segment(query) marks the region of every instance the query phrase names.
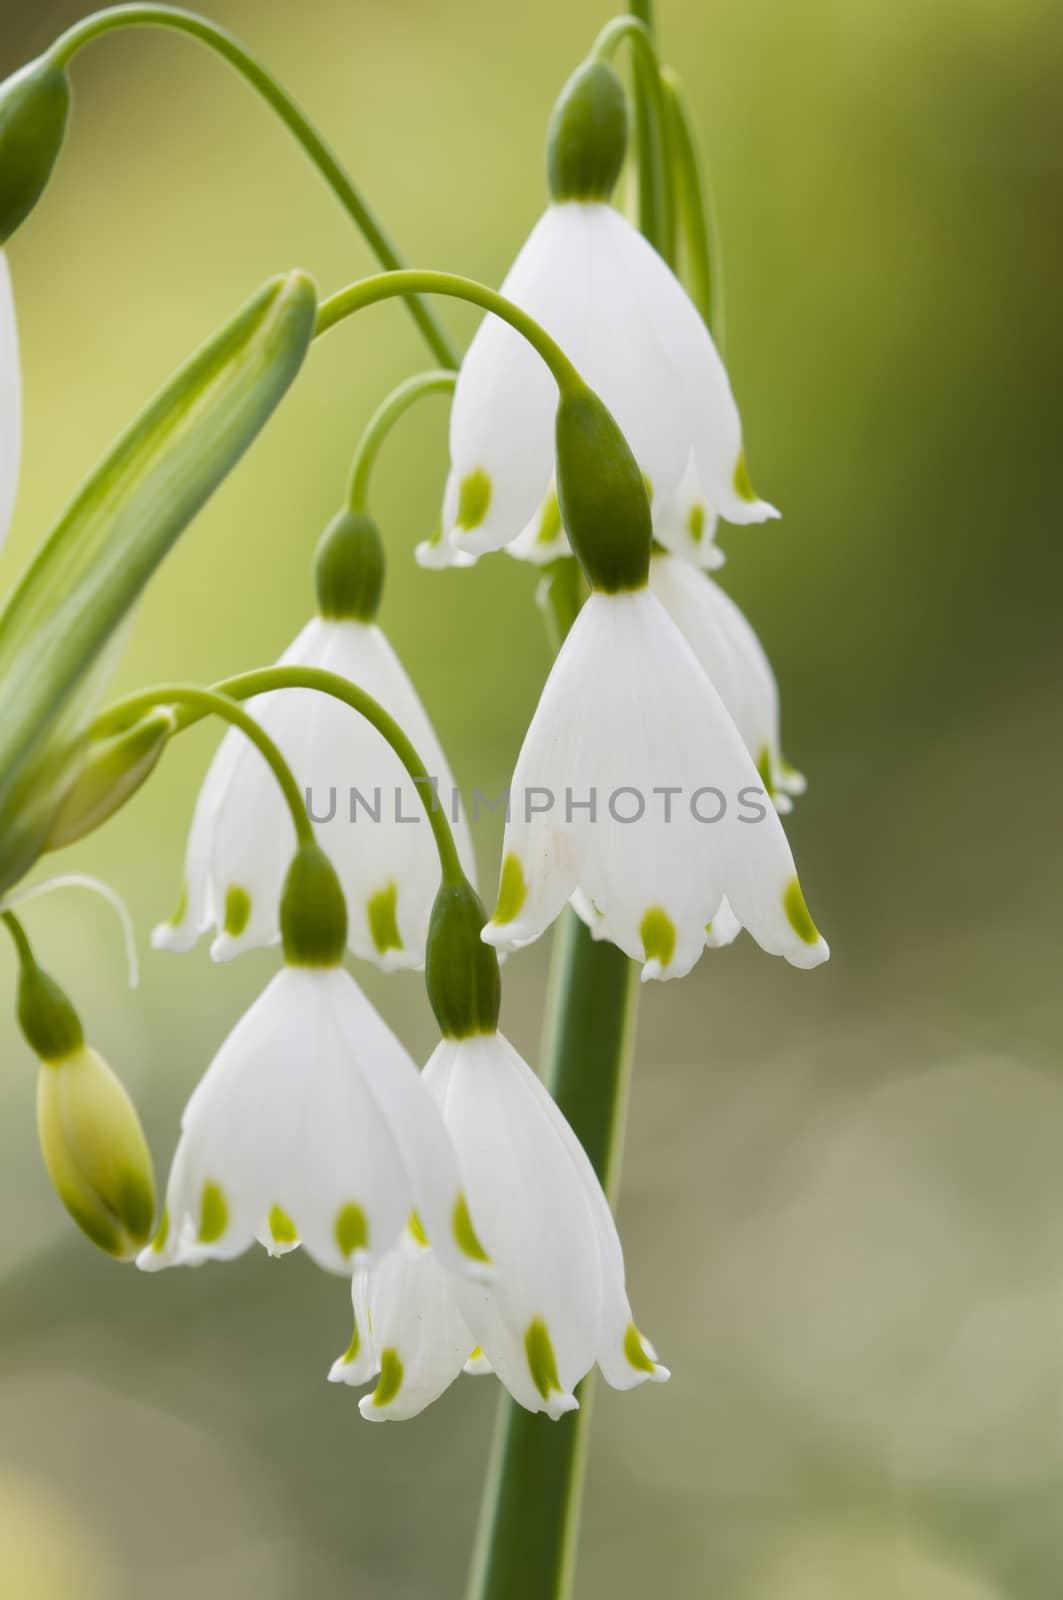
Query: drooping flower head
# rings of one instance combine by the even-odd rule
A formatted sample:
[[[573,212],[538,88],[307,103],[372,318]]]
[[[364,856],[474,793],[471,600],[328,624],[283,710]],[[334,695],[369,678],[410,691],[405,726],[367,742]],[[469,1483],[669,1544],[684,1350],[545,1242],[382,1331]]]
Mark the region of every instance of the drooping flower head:
[[[422,966],[430,913],[439,878],[435,845],[424,815],[425,800],[386,741],[367,721],[333,698],[311,690],[287,689],[255,697],[248,706],[282,751],[307,796],[319,835],[338,871],[350,912],[350,950],[386,969]],[[184,896],[174,920],[155,929],[155,946],[185,951],[208,927],[217,930],[212,952],[218,960],[278,939],[277,905],[290,851],[290,824],[280,793],[253,748],[236,729],[224,738],[201,790],[187,847]],[[327,669],[369,692],[407,732],[437,783],[439,802],[450,811],[454,782],[439,742],[411,681],[375,618],[383,585],[383,550],[378,528],[369,516],[344,512],[328,527],[318,550],[317,577],[319,612],[282,656],[281,664]],[[456,841],[466,872],[474,872],[472,842],[463,815],[455,820]]]
[[[333,1366],[332,1379],[361,1386],[379,1373],[377,1389],[359,1402],[363,1415],[373,1420],[412,1416],[439,1395],[462,1370],[493,1370],[520,1405],[556,1418],[576,1407],[575,1386],[596,1362],[611,1385],[620,1389],[669,1376],[634,1324],[625,1284],[622,1249],[605,1195],[584,1150],[545,1087],[497,1028],[500,993],[496,958],[479,940],[485,912],[472,890],[442,889],[434,918],[427,976],[429,991],[444,1037],[425,1068],[425,1078],[453,1143],[476,1234],[494,1274],[488,1282],[472,1284],[445,1272],[423,1238],[410,1233],[393,1257],[356,1278],[353,1288],[355,1334],[348,1352]]]
[[[725,369],[703,321],[677,279],[655,250],[608,202],[625,155],[626,115],[623,88],[613,69],[597,60],[575,73],[558,102],[547,145],[551,204],[522,249],[502,286],[502,293],[527,311],[550,333],[617,419],[656,505],[669,508],[662,533],[676,520],[703,536],[717,513],[738,524],[757,522],[778,514],[752,490],[746,465],[740,420]],[[522,534],[521,551],[534,557],[537,537],[546,543],[559,532],[551,510],[555,388],[539,357],[511,327],[489,316],[478,331],[462,364],[451,414],[451,467],[443,502],[442,540],[454,552],[472,556],[508,545]]]
[[[649,586],[651,530],[646,492],[636,463],[609,413],[590,392],[561,399],[557,430],[558,483],[564,522],[593,589],[554,664],[519,755],[513,781],[498,905],[483,937],[504,950],[518,948],[541,935],[577,890],[595,932],[643,963],[643,978],[682,976],[696,963],[722,909],[731,937],[735,918],[764,949],[804,968],[818,965],[830,953],[808,913],[784,833],[743,738],[696,655]]]
[[[453,1156],[439,1113],[408,1054],[341,965],[347,937],[345,906],[336,876],[321,850],[306,845],[295,856],[286,881],[280,917],[286,964],[229,1036],[186,1106],[159,1234],[138,1260],[146,1270],[238,1256],[257,1238],[273,1254],[283,1254],[300,1243],[323,1268],[348,1275],[359,1262],[385,1256],[415,1212],[442,1261],[456,1270],[481,1271],[482,1263],[463,1247],[471,1227]]]

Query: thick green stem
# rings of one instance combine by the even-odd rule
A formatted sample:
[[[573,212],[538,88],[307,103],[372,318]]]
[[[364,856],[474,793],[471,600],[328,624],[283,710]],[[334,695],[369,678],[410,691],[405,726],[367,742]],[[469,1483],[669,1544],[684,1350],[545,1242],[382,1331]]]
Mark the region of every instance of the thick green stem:
[[[76,23],[59,38],[48,53],[48,59],[65,68],[82,46],[115,30],[133,26],[165,27],[196,39],[229,63],[258,93],[291,132],[383,266],[391,270],[404,266],[400,253],[334,153],[298,105],[263,66],[230,33],[194,13],[164,5],[133,5],[108,8]],[[434,357],[446,366],[457,367],[459,360],[455,345],[431,308],[422,300],[412,296],[408,301],[409,310]]]
[[[370,476],[381,446],[395,425],[411,406],[424,396],[436,393],[453,393],[458,374],[452,370],[436,370],[414,375],[400,383],[384,400],[370,419],[359,442],[352,467],[348,497],[349,508],[356,513],[366,511]]]
[[[431,777],[421,757],[399,724],[372,695],[350,681],[325,669],[285,665],[251,671],[221,682],[209,690],[177,690],[167,686],[142,691],[106,708],[91,729],[92,737],[109,737],[155,704],[181,704],[177,731],[194,725],[212,712],[214,700],[233,707],[240,717],[229,718],[247,731],[245,723],[257,730],[263,740],[267,739],[255,719],[237,703],[275,690],[306,689],[327,694],[351,707],[373,725],[394,751],[416,787],[434,834],[444,882],[455,885],[464,884],[465,876],[445,809],[435,800]],[[291,780],[301,813],[307,818],[306,807],[295,779]]]
[[[273,772],[290,812],[298,844],[314,844],[314,832],[300,788],[290,768],[275,743],[261,726],[237,701],[239,697],[229,695],[224,685],[214,689],[182,684],[165,684],[133,695],[107,709],[92,726],[91,737],[107,737],[159,705],[183,707],[183,715],[178,718],[178,728],[192,725],[209,716],[215,716],[240,730],[257,749]]]
[[[590,1427],[593,1374],[579,1386],[580,1409],[556,1421],[528,1412],[507,1396],[501,1400],[466,1600],[567,1600],[573,1591],[580,1511]],[[638,986],[635,965],[613,945],[593,940],[587,927],[568,909],[555,935],[543,1052],[543,1077],[584,1147],[612,1203],[617,1195],[636,1023]],[[578,612],[581,598],[578,564],[564,557],[546,571],[539,591],[552,640],[559,646]]]

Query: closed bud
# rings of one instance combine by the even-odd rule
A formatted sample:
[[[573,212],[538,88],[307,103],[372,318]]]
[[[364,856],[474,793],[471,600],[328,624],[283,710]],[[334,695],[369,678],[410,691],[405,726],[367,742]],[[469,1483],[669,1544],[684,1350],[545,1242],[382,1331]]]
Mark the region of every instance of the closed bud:
[[[151,1156],[136,1109],[121,1082],[95,1050],[83,1045],[59,1059],[42,1059],[38,1076],[37,1121],[42,1155],[56,1191],[73,1220],[94,1243],[109,1254],[123,1260],[133,1258],[151,1237],[155,1210],[155,1180]]]
[[[647,584],[652,541],[652,522],[648,492],[641,471],[617,423],[597,395],[584,385],[566,387],[561,396],[556,419],[556,479],[560,512],[573,549],[583,567],[592,589],[609,593],[641,589]]]
[[[429,1000],[444,1038],[466,1038],[476,1034],[496,1032],[502,997],[497,953],[480,939],[487,920],[485,909],[473,887],[467,881],[459,885],[444,882],[437,895],[430,924],[426,960],[426,984]]]
[[[0,86],[0,246],[4,245],[34,207],[46,187],[64,139],[70,103],[70,84],[66,72],[43,58],[27,65]]]
[[[344,510],[336,515],[322,534],[315,557],[315,578],[320,616],[332,620],[354,620],[369,623],[375,618],[381,601],[385,574],[385,551],[378,525],[369,514]]]
[[[157,707],[130,727],[115,735],[91,741],[78,778],[51,824],[45,849],[57,849],[72,843],[96,829],[124,805],[152,773],[178,724],[171,708]]]
[[[627,149],[628,120],[626,99],[622,83],[614,69],[604,61],[594,60],[582,64],[566,83],[552,113],[548,131],[546,160],[549,191],[553,201],[608,201],[620,174]]]

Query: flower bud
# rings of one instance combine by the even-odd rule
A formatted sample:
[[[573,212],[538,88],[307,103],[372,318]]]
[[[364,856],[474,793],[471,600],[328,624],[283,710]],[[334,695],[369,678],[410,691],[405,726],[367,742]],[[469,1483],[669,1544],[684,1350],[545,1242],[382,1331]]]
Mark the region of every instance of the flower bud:
[[[320,615],[326,619],[371,622],[376,616],[382,596],[386,562],[383,542],[377,523],[369,514],[344,510],[336,515],[322,534],[315,557],[315,579]]]
[[[99,1248],[120,1259],[131,1259],[151,1238],[155,1208],[155,1180],[151,1157],[136,1109],[119,1079],[93,1049],[84,1045],[57,1059],[42,1058],[38,1079],[37,1122],[42,1155],[59,1197],[77,1225]]]
[[[464,1038],[481,1033],[496,1032],[502,998],[497,953],[480,939],[487,917],[483,904],[469,882],[459,885],[444,883],[437,894],[430,923],[426,957],[426,983],[429,999],[441,1031],[445,1038]]]
[[[66,71],[43,58],[28,64],[0,86],[0,248],[12,235],[34,207],[46,187],[63,142],[70,103],[70,84]]]
[[[171,708],[159,706],[118,734],[91,742],[78,778],[51,824],[45,849],[57,849],[74,842],[97,828],[124,805],[152,773],[178,723]]]
[[[652,520],[645,480],[619,427],[598,396],[584,385],[567,387],[562,391],[556,418],[556,483],[561,516],[573,549],[583,567],[592,589],[613,593],[640,589],[647,584],[652,541]]]
[[[341,964],[345,954],[348,926],[346,903],[337,875],[327,855],[316,844],[305,844],[296,852],[285,879],[280,906],[280,926],[285,958],[289,965],[329,967]]]
[[[624,88],[615,70],[604,61],[592,60],[581,65],[566,83],[551,115],[547,138],[546,162],[549,191],[553,201],[608,201],[623,166],[627,147],[628,115]]]

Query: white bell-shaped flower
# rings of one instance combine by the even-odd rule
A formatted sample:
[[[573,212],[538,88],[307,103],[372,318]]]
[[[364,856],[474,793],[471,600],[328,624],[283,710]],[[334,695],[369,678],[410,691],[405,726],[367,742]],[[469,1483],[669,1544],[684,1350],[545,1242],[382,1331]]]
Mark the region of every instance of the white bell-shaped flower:
[[[442,1040],[425,1069],[424,1080],[439,1105],[458,1160],[463,1190],[494,1277],[475,1285],[444,1271],[432,1252],[407,1238],[398,1252],[360,1277],[354,1286],[355,1334],[351,1348],[332,1368],[331,1379],[360,1385],[380,1373],[377,1390],[360,1401],[361,1414],[374,1420],[412,1416],[440,1394],[461,1371],[493,1370],[520,1405],[556,1418],[578,1406],[573,1389],[596,1362],[611,1385],[621,1389],[669,1376],[634,1323],[626,1289],[622,1249],[606,1197],[580,1142],[538,1078],[502,1034],[490,1032]]]
[[[656,554],[651,561],[650,586],[684,636],[704,668],[742,736],[764,784],[782,814],[792,810],[791,797],[805,792],[805,779],[783,756],[780,740],[779,692],[775,676],[759,638],[737,604],[709,577],[675,555]]]
[[[10,273],[5,254],[0,248],[0,548],[6,537],[15,500],[20,466],[22,421],[21,376],[17,325]]]
[[[611,594],[595,592],[580,612],[550,673],[519,756],[513,780],[498,904],[483,938],[501,949],[516,949],[540,936],[578,887],[595,916],[593,931],[644,964],[642,978],[682,976],[697,962],[723,903],[764,949],[800,967],[815,967],[830,954],[808,913],[785,835],[741,735],[701,664],[655,595],[646,587]]]
[[[457,1271],[483,1272],[483,1262],[462,1250],[469,1219],[454,1158],[439,1112],[408,1053],[341,966],[288,965],[274,978],[226,1040],[188,1103],[167,1190],[163,1221],[156,1239],[137,1258],[146,1270],[236,1257],[258,1239],[272,1254],[283,1254],[300,1243],[320,1266],[344,1275],[367,1259],[380,1259],[394,1245],[414,1210],[442,1260]]]
[[[359,686],[380,702],[407,734],[434,781],[435,794],[420,793],[390,746],[368,721],[337,699],[313,690],[285,689],[249,699],[248,708],[278,745],[305,793],[318,837],[339,872],[349,910],[349,944],[355,954],[388,970],[423,966],[429,916],[439,880],[438,858],[425,803],[445,806],[466,873],[475,872],[469,825],[455,802],[455,784],[441,746],[409,677],[380,627],[364,615],[375,613],[379,588],[369,604],[329,605],[302,630],[279,664],[323,668]],[[292,846],[290,818],[272,775],[250,743],[235,729],[224,738],[199,795],[187,848],[184,894],[176,917],[153,932],[155,947],[185,951],[210,927],[217,931],[212,953],[219,961],[278,938],[277,905]],[[335,569],[324,584],[319,556],[321,600],[336,601]]]
[[[551,205],[533,231],[502,285],[502,293],[527,311],[549,332],[616,418],[647,481],[655,505],[667,506],[678,490],[690,459],[708,504],[732,523],[753,523],[778,514],[752,492],[745,463],[739,417],[725,369],[703,321],[673,273],[646,240],[607,202],[569,200]],[[462,364],[450,417],[451,468],[443,503],[443,536],[457,552],[480,553],[508,545],[546,514],[554,461],[555,383],[538,355],[508,324],[489,316],[479,329]]]

